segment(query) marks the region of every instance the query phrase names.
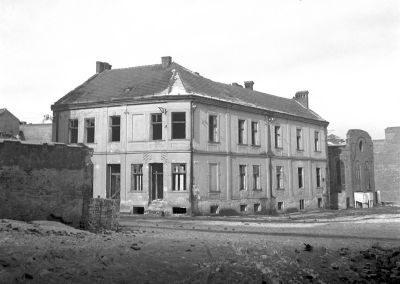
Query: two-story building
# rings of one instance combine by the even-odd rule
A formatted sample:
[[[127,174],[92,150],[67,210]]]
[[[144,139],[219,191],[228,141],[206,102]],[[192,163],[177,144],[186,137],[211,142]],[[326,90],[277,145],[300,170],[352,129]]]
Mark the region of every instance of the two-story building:
[[[160,64],[113,70],[107,62],[97,62],[95,75],[53,104],[53,140],[57,142],[74,143],[84,143],[94,149],[93,159],[94,167],[94,195],[109,198],[120,197],[122,210],[142,212],[151,208],[161,207],[167,211],[177,213],[214,214],[225,208],[247,213],[277,210],[316,208],[328,204],[326,127],[328,123],[308,108],[308,92],[298,92],[293,99],[282,98],[253,90],[253,81],[247,81],[244,88],[235,83],[231,85],[212,81],[173,62],[170,57],[163,57]]]

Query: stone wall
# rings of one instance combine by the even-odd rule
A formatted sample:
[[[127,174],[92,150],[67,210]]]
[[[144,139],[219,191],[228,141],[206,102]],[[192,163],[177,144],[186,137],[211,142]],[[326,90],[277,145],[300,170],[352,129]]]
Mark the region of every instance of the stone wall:
[[[51,142],[52,140],[52,124],[22,124],[24,125],[20,125],[20,131],[22,131],[24,136],[25,141],[40,142]]]
[[[95,198],[91,198],[88,205],[87,209],[88,209],[87,215],[85,214],[84,224],[84,228],[96,232],[104,229],[107,230],[117,230],[119,225],[118,220],[119,222],[120,200],[114,199]]]
[[[385,129],[385,140],[374,140],[374,149],[375,171],[376,189],[380,191],[381,201],[384,202],[400,202],[400,127],[390,127]]]
[[[28,221],[45,219],[59,221],[77,227],[81,227],[84,206],[90,202],[83,202],[93,196],[92,185],[92,177],[91,150],[84,146],[70,146],[62,144],[30,144],[25,142],[6,140],[0,140],[0,218],[5,218]]]

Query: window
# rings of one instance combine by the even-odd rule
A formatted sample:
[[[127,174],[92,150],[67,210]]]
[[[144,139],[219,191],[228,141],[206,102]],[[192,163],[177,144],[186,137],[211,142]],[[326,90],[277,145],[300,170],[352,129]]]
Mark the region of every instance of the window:
[[[296,129],[296,146],[297,150],[302,150],[303,148],[302,133],[302,129],[298,129],[300,128]]]
[[[110,119],[111,137],[111,141],[114,142],[119,142],[120,140],[120,125],[121,121],[120,116],[111,116]]]
[[[284,203],[280,201],[279,203],[278,201],[278,206],[277,210],[279,210],[279,211],[283,210],[284,206]]]
[[[239,184],[240,187],[238,188],[241,190],[245,190],[247,189],[247,185],[246,170],[246,165],[239,165],[239,175],[240,179]]]
[[[304,210],[304,199],[300,199],[299,202],[299,204],[300,210]]]
[[[275,147],[278,148],[282,148],[282,142],[281,127],[279,126],[275,126]]]
[[[261,212],[261,204],[259,203],[255,203],[254,206],[254,212]]]
[[[120,165],[118,164],[108,164],[107,167],[107,181],[106,194],[106,198],[113,199],[119,199],[120,197]]]
[[[131,167],[131,190],[134,191],[142,191],[143,189],[143,165],[141,164],[132,164]]]
[[[217,142],[217,136],[218,132],[217,125],[217,116],[215,115],[209,115],[209,125],[208,123],[209,131],[209,141],[212,142]]]
[[[211,205],[210,208],[210,214],[217,214],[218,212],[219,206],[217,205]]]
[[[318,208],[322,208],[322,198],[318,198],[318,202],[317,200],[318,204]]]
[[[186,113],[184,112],[173,112],[172,115],[172,139],[185,139],[186,137]]]
[[[241,204],[240,207],[240,212],[243,213],[247,212],[247,205],[245,204]]]
[[[162,138],[162,114],[160,113],[156,113],[158,114],[151,114],[151,124],[152,140],[161,140]]]
[[[283,174],[283,166],[277,166],[276,169],[276,175],[277,189],[284,189]]]
[[[360,141],[359,144],[359,149],[362,153],[363,151],[363,141]]]
[[[253,122],[252,120],[251,125],[252,141],[251,140],[252,145],[259,145],[259,141],[258,126],[258,122]]]
[[[218,164],[209,164],[209,191],[212,192],[217,192],[219,191],[218,176]]]
[[[321,168],[316,168],[316,185],[318,188],[321,187]]]
[[[314,150],[316,151],[320,151],[320,146],[319,131],[314,131]]]
[[[172,190],[175,191],[182,191],[186,190],[186,164],[172,164]]]
[[[246,140],[245,142],[245,120],[243,120],[239,119],[238,122],[238,144],[245,144]]]
[[[256,190],[261,190],[260,172],[260,166],[258,165],[253,165],[253,189]]]
[[[69,143],[77,143],[78,141],[78,119],[70,119],[69,122]]]
[[[86,143],[94,143],[95,131],[95,119],[93,118],[87,118],[89,119],[85,119],[85,137]]]
[[[304,168],[300,167],[298,169],[298,186],[299,188],[303,188],[304,187],[303,178],[303,169]]]

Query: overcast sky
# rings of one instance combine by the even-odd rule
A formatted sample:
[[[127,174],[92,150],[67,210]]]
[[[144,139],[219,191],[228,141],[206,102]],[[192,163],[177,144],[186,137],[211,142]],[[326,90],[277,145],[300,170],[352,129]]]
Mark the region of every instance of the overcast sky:
[[[0,106],[8,109],[21,120],[33,123],[40,123],[44,114],[51,114],[50,105],[94,74],[96,60],[109,62],[115,68],[120,68],[160,63],[160,57],[168,55],[176,62],[212,80],[227,83],[251,80],[255,82],[254,89],[279,96],[290,98],[299,90],[309,90],[310,107],[330,123],[328,128],[343,138],[349,128],[365,129],[375,139],[384,138],[384,128],[400,125],[400,0],[326,0],[224,1],[220,0],[114,1],[0,0]]]

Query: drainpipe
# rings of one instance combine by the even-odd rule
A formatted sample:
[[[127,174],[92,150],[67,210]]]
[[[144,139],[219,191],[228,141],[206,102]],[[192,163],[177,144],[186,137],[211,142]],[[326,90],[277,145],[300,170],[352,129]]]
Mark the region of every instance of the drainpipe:
[[[189,185],[190,190],[189,199],[191,207],[191,215],[193,215],[194,202],[194,198],[193,185],[194,185],[193,180],[194,177],[193,172],[194,165],[193,164],[193,149],[194,129],[194,112],[196,107],[193,103],[193,101],[191,101],[190,104],[191,123],[190,140],[190,187]]]
[[[269,176],[267,194],[267,199],[268,197],[272,210],[272,177],[272,157],[273,155],[271,145],[271,122],[273,122],[274,118],[268,116],[268,114],[266,115],[267,123],[267,150],[268,168],[268,172]]]

